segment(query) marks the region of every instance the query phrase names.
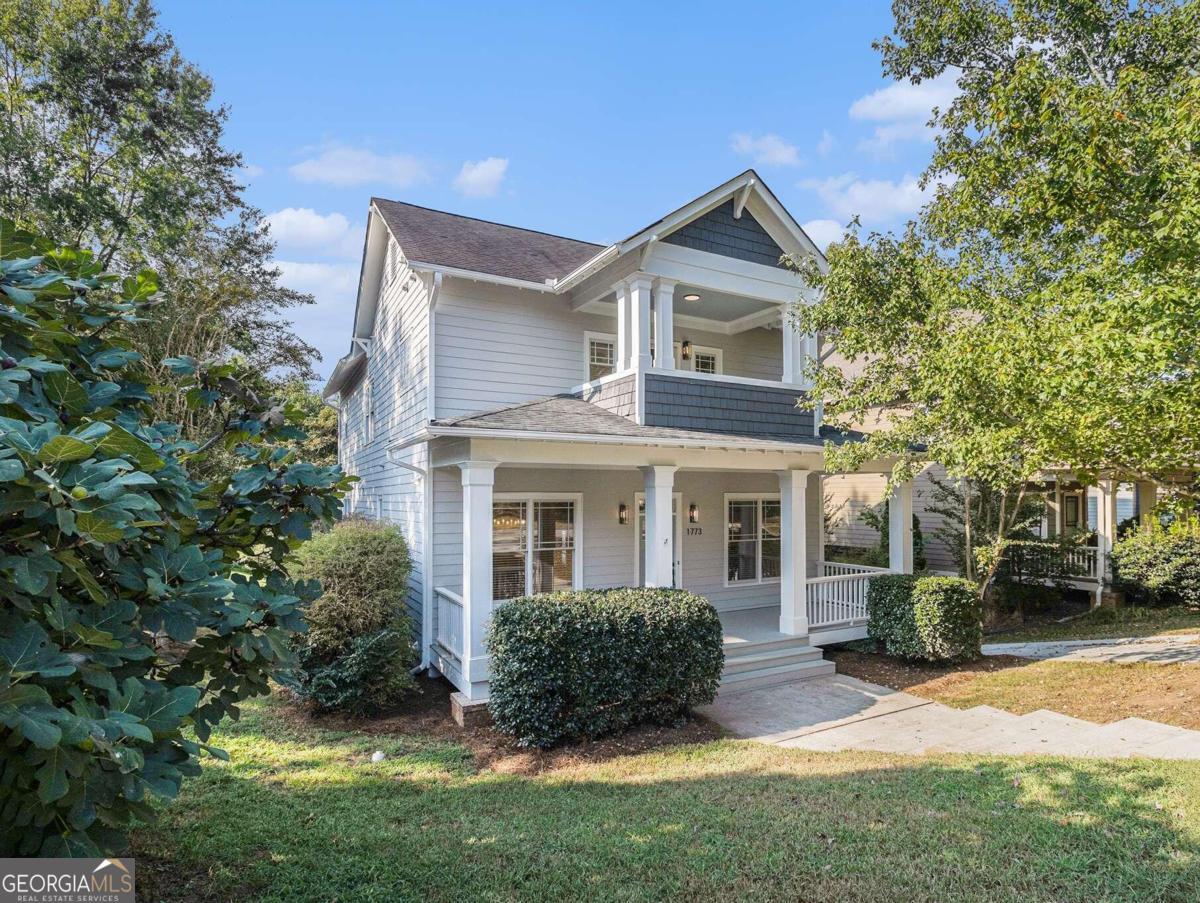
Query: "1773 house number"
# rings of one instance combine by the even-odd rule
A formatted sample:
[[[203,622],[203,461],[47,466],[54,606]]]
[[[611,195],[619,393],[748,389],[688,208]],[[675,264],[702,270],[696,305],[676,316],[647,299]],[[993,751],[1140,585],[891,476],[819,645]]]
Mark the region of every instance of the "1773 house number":
[[[697,526],[698,527],[686,527],[686,535],[695,536],[702,535],[703,529]]]

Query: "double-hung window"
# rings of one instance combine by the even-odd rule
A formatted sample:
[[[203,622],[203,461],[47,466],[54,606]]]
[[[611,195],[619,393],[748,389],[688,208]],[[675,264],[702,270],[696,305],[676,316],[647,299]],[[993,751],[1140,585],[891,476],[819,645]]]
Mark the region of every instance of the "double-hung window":
[[[615,372],[616,366],[616,336],[589,332],[586,336],[586,380],[590,382]]]
[[[493,599],[504,600],[531,594],[576,588],[581,585],[582,561],[578,554],[578,521],[580,507],[578,495],[524,497],[506,494],[495,497],[493,504]]]
[[[781,543],[781,510],[779,498],[772,496],[726,496],[726,581],[727,585],[770,582],[780,579]]]

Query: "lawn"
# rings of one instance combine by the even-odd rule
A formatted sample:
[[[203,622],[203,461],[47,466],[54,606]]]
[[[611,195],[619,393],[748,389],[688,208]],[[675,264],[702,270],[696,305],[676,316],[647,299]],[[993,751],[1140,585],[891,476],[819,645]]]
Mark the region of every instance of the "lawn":
[[[1120,608],[1095,610],[1065,623],[1044,623],[1032,624],[989,635],[984,639],[986,643],[1026,642],[1048,640],[1097,639],[1190,633],[1200,633],[1200,610],[1179,606],[1155,608],[1131,606]]]
[[[471,737],[400,720],[362,731],[332,730],[293,717],[278,700],[254,703],[217,738],[233,760],[208,765],[155,825],[134,836],[142,899],[373,900],[520,900],[795,899],[866,901],[1194,900],[1200,881],[1200,764],[1188,763],[810,753],[720,738],[592,759],[568,753],[513,772],[518,755],[479,764]],[[382,763],[370,762],[376,748],[388,754]]]

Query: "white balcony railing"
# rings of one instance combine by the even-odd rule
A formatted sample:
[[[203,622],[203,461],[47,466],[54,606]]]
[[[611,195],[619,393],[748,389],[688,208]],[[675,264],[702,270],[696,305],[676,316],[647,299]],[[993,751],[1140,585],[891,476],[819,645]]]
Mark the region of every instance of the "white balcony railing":
[[[849,563],[821,560],[817,562],[819,577],[842,576],[853,574],[877,574],[890,572],[888,568]]]
[[[811,578],[806,581],[806,604],[809,629],[813,630],[841,626],[856,626],[867,622],[867,588],[872,577],[892,573],[886,569],[821,561],[822,568],[855,568],[851,572]]]
[[[462,597],[451,590],[439,587],[435,589],[436,607],[435,639],[438,644],[461,661],[463,654],[463,623],[464,607]]]

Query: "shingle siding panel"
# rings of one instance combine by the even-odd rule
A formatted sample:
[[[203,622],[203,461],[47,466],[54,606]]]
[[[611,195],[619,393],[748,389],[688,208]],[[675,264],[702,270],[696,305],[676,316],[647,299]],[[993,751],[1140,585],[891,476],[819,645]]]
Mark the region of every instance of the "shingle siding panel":
[[[796,408],[796,400],[804,394],[797,389],[713,383],[705,380],[647,374],[645,378],[645,420],[647,426],[669,427],[739,435],[808,438],[813,437],[813,413]]]
[[[781,266],[780,259],[784,252],[749,211],[744,209],[740,218],[734,218],[734,201],[730,201],[661,239],[667,243],[770,266]]]

